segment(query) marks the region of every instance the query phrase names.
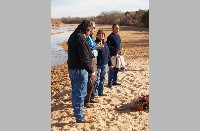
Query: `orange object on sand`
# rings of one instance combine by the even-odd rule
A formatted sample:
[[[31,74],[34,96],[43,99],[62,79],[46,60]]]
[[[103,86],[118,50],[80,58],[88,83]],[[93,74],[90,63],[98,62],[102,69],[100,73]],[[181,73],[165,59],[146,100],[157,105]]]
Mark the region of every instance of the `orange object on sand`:
[[[142,94],[141,96],[134,99],[129,103],[129,106],[131,110],[144,111],[148,110],[149,108],[149,95],[144,95]]]

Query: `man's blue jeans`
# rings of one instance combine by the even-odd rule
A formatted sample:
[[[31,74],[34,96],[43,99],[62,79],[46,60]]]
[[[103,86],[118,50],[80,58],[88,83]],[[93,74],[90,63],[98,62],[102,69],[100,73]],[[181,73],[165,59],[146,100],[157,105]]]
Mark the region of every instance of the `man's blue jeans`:
[[[107,65],[97,65],[97,79],[95,85],[95,96],[100,96],[98,95],[103,94],[104,88],[105,74],[106,76],[107,66],[109,65],[105,64]]]
[[[69,75],[71,81],[72,89],[72,106],[74,110],[74,114],[76,118],[76,122],[80,122],[85,120],[83,113],[84,103],[84,99],[87,94],[87,88],[88,76],[88,72],[86,70],[78,69],[68,69]]]
[[[108,85],[112,85],[112,84],[117,82],[117,76],[119,69],[120,68],[115,68],[113,69],[108,71]]]

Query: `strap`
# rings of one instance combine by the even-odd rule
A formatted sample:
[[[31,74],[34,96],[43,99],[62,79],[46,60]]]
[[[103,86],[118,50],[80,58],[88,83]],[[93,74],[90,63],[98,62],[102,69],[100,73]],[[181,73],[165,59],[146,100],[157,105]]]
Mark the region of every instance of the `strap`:
[[[121,67],[123,67],[122,61],[120,56],[121,56],[123,55],[119,55],[119,58],[121,63]]]
[[[117,67],[117,60],[118,58],[116,56],[116,63],[115,67]]]
[[[122,63],[120,55],[119,56],[120,62],[121,64],[121,68],[123,66]]]

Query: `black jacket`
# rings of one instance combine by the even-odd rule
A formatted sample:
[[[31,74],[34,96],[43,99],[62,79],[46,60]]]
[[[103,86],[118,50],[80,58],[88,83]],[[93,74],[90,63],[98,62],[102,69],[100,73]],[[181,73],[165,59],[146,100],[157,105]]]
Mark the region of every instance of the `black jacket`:
[[[75,30],[70,36],[68,40],[68,59],[67,64],[68,62],[68,68],[71,69],[84,69],[90,74],[94,72],[92,68],[91,58],[89,45],[85,38],[82,34]]]
[[[112,63],[110,53],[108,46],[106,42],[102,41],[102,42],[104,46],[101,50],[98,50],[97,63],[97,65],[103,65],[108,64],[108,66],[112,66]],[[97,43],[100,42],[97,38],[95,42]]]
[[[107,37],[107,43],[110,50],[110,55],[112,56],[116,56],[118,51],[120,50],[121,39],[119,35],[120,34],[116,34],[112,33]]]

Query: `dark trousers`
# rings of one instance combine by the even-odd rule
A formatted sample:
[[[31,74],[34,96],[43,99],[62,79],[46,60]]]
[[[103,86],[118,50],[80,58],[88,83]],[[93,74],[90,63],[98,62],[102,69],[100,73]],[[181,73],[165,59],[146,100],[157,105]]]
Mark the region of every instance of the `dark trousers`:
[[[97,70],[97,60],[98,59],[94,58],[92,60],[92,66],[95,73],[95,77],[94,78],[90,78],[88,75],[87,91],[87,95],[85,97],[85,103],[89,103],[91,99],[93,99],[95,95],[94,94],[95,89],[94,91],[94,89],[96,80]]]

